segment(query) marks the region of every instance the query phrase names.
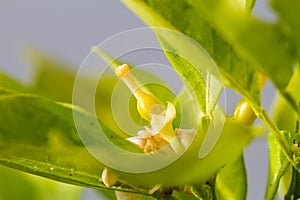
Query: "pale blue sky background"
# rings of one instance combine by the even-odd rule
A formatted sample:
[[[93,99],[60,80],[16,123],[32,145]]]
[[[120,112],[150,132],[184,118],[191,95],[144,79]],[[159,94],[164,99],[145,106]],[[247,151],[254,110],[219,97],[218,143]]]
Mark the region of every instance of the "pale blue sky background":
[[[56,0],[49,1],[33,0],[20,1],[18,0],[5,0],[1,1],[0,12],[0,69],[22,80],[26,81],[30,71],[28,65],[24,59],[23,53],[29,47],[34,47],[58,56],[63,60],[72,64],[78,67],[90,50],[91,46],[96,44],[117,33],[134,28],[146,26],[118,0],[66,0],[62,1]],[[267,146],[265,140],[258,138],[246,149],[246,157],[248,172],[249,187],[248,192],[248,199],[263,199],[265,189],[268,165]],[[265,0],[257,0],[254,15],[269,21],[276,19],[268,8]],[[270,84],[264,89],[264,104],[269,105],[274,91]],[[90,193],[86,194],[89,200],[100,199]],[[233,102],[238,101],[235,95]]]

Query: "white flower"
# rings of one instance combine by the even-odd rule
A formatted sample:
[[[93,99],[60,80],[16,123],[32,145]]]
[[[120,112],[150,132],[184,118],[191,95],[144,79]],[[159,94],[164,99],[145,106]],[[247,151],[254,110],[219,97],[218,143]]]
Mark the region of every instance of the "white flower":
[[[147,153],[152,153],[161,149],[167,145],[169,145],[173,151],[178,152],[184,148],[188,146],[193,138],[195,132],[194,130],[174,129],[173,128],[172,123],[176,115],[176,111],[172,103],[168,103],[167,109],[162,111],[158,113],[156,112],[152,112],[151,111],[156,110],[160,109],[150,109],[151,115],[150,127],[145,127],[145,130],[139,131],[137,136],[127,138],[127,140],[138,146],[142,149]]]
[[[152,95],[145,92],[139,87],[137,82],[131,74],[130,71],[130,67],[126,64],[124,64],[115,69],[115,74],[124,81],[124,82],[137,99],[137,109],[140,115],[145,119],[150,122],[150,126],[138,132],[137,136],[127,138],[127,140],[140,147],[144,152],[148,153],[152,153],[162,149],[164,147],[169,147],[176,153],[187,147],[191,142],[196,132],[193,130],[173,129],[172,123],[176,116],[176,110],[172,103],[168,102],[167,109],[164,109],[161,103],[157,98]]]

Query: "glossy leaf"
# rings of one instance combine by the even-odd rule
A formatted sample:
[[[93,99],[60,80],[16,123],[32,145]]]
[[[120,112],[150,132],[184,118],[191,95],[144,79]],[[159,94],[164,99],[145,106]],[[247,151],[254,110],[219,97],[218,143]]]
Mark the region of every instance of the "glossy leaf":
[[[20,94],[5,90],[1,90],[0,109],[4,114],[0,114],[0,146],[2,150],[0,153],[0,164],[60,181],[88,187],[101,188],[106,188],[103,184],[98,181],[102,171],[103,165],[97,161],[90,155],[82,144],[77,134],[74,124],[71,106],[70,105],[54,103],[48,100],[38,98],[33,96]],[[199,159],[199,148],[203,140],[203,132],[199,129],[199,136],[185,154],[169,166],[160,170],[145,174],[131,173],[121,173],[121,179],[137,185],[145,187],[152,187],[159,182],[165,185],[179,185],[201,181],[205,181],[214,174],[233,157],[241,153],[242,149],[250,142],[253,136],[251,128],[243,126],[227,118],[222,134],[214,147],[206,157]],[[137,147],[133,145],[117,135],[108,128],[102,124],[104,133],[110,138],[113,143],[122,148],[129,151],[137,151]],[[92,116],[81,109],[73,106],[73,111],[86,119],[81,128],[88,132],[92,132],[93,125],[89,121]],[[225,152],[224,149],[229,143],[233,146]],[[193,163],[190,168],[185,168],[186,163]],[[129,189],[119,187],[114,189],[129,191]]]
[[[283,1],[281,0],[272,0],[271,3],[273,7],[277,12],[280,18],[280,23],[284,26],[282,27],[286,29],[285,25],[287,25],[290,29],[288,34],[291,40],[291,45],[293,45],[294,49],[297,51],[298,59],[300,59],[300,25],[298,20],[300,17],[299,12],[300,6],[300,2],[296,0]]]
[[[287,85],[292,75],[293,69],[294,59],[291,46],[289,45],[290,41],[278,26],[265,23],[258,20],[246,14],[241,10],[236,8],[236,5],[232,4],[228,1],[215,0],[213,1],[200,1],[192,0],[191,3],[207,21],[208,20],[213,27],[233,46],[236,51],[254,66],[258,70],[262,72],[271,79],[276,86],[280,89],[284,89]],[[210,14],[214,12],[214,16]]]
[[[294,109],[291,105],[282,95],[278,94],[277,95],[272,106],[274,120],[278,127],[282,130],[286,130],[290,132],[294,132],[295,130],[295,126],[297,118],[297,114],[294,110]],[[291,94],[293,99],[298,99],[299,102],[300,98],[300,94],[299,92],[300,84],[300,70],[298,65],[289,84],[287,88],[286,87],[286,92]],[[299,103],[297,103],[298,107]]]
[[[54,103],[48,100],[42,99],[28,95],[24,95],[8,91],[3,90],[2,95],[0,98],[0,109],[5,115],[0,115],[0,145],[1,149],[0,156],[0,164],[63,182],[69,183],[82,186],[96,188],[108,188],[98,181],[104,166],[96,160],[90,155],[82,144],[75,130],[71,106]],[[251,139],[251,129],[241,126],[229,120],[224,129],[224,133],[209,156],[201,160],[198,157],[198,153],[199,141],[196,142],[194,147],[184,156],[170,166],[161,170],[145,174],[121,174],[122,180],[130,181],[132,183],[148,186],[159,182],[173,185],[174,181],[183,183],[195,180],[202,180],[216,172],[234,153],[239,152]],[[105,134],[117,145],[124,149],[135,151],[136,147],[122,138],[120,138],[102,124]],[[88,130],[93,128],[93,124],[87,122],[92,116],[80,109],[73,107],[73,110],[84,117],[87,121],[82,128]],[[195,172],[188,168],[178,174],[178,169],[192,160],[196,160],[195,167]],[[223,148],[230,140],[234,147],[224,155],[219,155],[224,152]],[[128,191],[133,191],[132,189],[126,189],[124,184],[123,187],[116,187],[113,189]],[[173,180],[166,180],[173,173],[177,171],[177,176],[173,176]],[[240,129],[243,130],[243,138],[236,135]],[[213,167],[208,168],[210,163],[214,163]],[[134,191],[144,193],[144,190],[140,191],[136,189]],[[233,142],[232,138],[239,138]],[[220,160],[216,161],[217,154]],[[201,165],[202,169],[198,169]]]
[[[300,111],[298,107],[297,99],[291,98],[294,96],[285,90],[289,83],[293,73],[293,67],[296,62],[293,41],[286,32],[288,32],[286,27],[281,24],[269,24],[258,20],[250,16],[245,14],[239,10],[233,5],[228,2],[216,0],[214,1],[192,1],[192,3],[211,24],[221,33],[240,55],[244,56],[251,64],[264,74],[272,81],[292,107],[296,113],[300,116]],[[211,12],[216,13],[211,16]],[[251,100],[247,96],[246,99]],[[271,131],[275,133],[279,131]],[[278,132],[276,136],[280,136]]]
[[[64,102],[71,103],[72,101],[73,88],[76,76],[76,71],[71,67],[67,64],[52,57],[37,51],[31,51],[28,57],[29,62],[31,63],[34,74],[34,82],[29,86],[27,90],[21,90],[21,92],[32,93],[40,95],[51,99],[51,100]],[[111,94],[115,85],[117,80],[115,78],[107,76],[101,79],[95,96],[96,100],[96,111],[99,117],[108,127],[112,129],[120,135],[125,137],[125,134],[117,127],[115,122],[110,108],[111,100]],[[89,79],[86,75],[85,77],[81,77],[82,81],[81,96],[79,102],[81,107],[87,109],[90,107],[86,102],[86,96],[90,93],[91,89],[91,85],[94,81]],[[7,88],[16,89],[16,88],[7,87]],[[10,83],[3,85],[4,87]]]
[[[22,92],[28,92],[29,90],[30,89],[26,86],[22,84],[13,78],[7,75],[3,72],[0,71],[0,87],[4,87],[10,89]]]
[[[277,195],[277,196],[280,200],[281,197],[283,199],[286,194],[287,194],[290,189],[291,191],[291,186],[293,174],[294,170],[292,166],[290,165],[289,165],[286,172],[285,173],[282,177],[280,181],[278,190]]]
[[[28,199],[34,200],[38,200],[42,199],[45,200],[56,199],[75,200],[79,200],[82,194],[82,189],[79,187],[56,182],[52,180],[47,179],[27,174],[16,170],[10,169],[6,167],[0,166],[0,177],[1,175],[0,184],[0,200],[4,199],[15,200],[24,199],[25,196]]]
[[[162,171],[164,172],[158,171],[157,174],[159,175],[154,175],[157,173],[144,175],[142,174],[135,174],[137,175],[127,174],[129,175],[124,178],[127,179],[132,180],[133,183],[139,183],[143,185],[151,185],[156,183],[158,177],[161,177],[162,180],[163,178],[160,174],[164,174],[164,177],[169,176],[170,172],[172,174],[176,168],[175,166],[172,166],[172,167],[168,173],[164,173],[166,172],[169,170],[167,169]],[[243,143],[239,138],[239,144],[235,146],[238,150],[241,146],[243,146],[252,138],[250,133],[250,136],[246,134],[244,139],[246,140]],[[220,143],[222,144],[221,146],[226,144],[227,133],[228,134],[235,134],[236,132],[234,131],[224,131],[226,132]],[[179,180],[183,178],[181,177],[180,176],[176,178],[176,181],[181,181],[179,182],[184,183],[185,179],[181,180]],[[234,130],[237,130],[235,126],[238,126],[232,124],[231,128],[231,125],[228,126],[229,130],[232,128]],[[190,107],[188,107],[192,104],[187,104],[189,105],[184,105],[189,109],[193,109]],[[228,156],[234,154],[234,150],[227,155]],[[184,158],[183,161],[181,161],[179,165],[183,164],[181,163],[186,163]],[[209,174],[207,171],[205,176],[209,176],[210,172]],[[214,167],[218,169],[219,164]],[[187,179],[185,180],[188,180],[192,177],[186,177]],[[194,159],[198,159],[197,155]],[[201,165],[202,161],[201,162],[200,160],[199,165]],[[169,182],[166,184],[175,184],[173,183],[169,183]],[[244,132],[249,132],[249,130],[248,130]],[[244,127],[241,128],[244,129]],[[197,148],[197,146],[194,147]],[[223,159],[224,158],[220,159],[223,160]],[[232,137],[227,137],[230,138]],[[218,154],[213,154],[216,155]],[[223,162],[222,160],[221,163]],[[168,180],[163,180],[166,181]]]
[[[206,184],[196,185],[191,186],[191,192],[197,199],[204,200],[213,200],[215,197],[214,196],[212,187],[208,184],[204,183]]]
[[[300,185],[300,174],[297,170],[293,169],[292,173],[292,177],[289,189],[287,193],[285,194],[284,198],[287,199],[299,199],[300,197],[300,189],[299,191]]]
[[[278,189],[280,181],[283,176],[291,166],[288,160],[284,154],[283,153],[279,144],[276,139],[275,139],[273,134],[268,134],[268,139],[270,156],[269,175],[267,188],[266,193],[266,199],[270,200],[274,199]],[[291,134],[288,132],[282,132],[286,139],[290,141],[288,142],[291,143]]]
[[[22,199],[25,195],[30,199],[34,200],[38,200],[38,194],[36,194],[36,189],[34,185],[34,183],[27,179],[25,174],[21,172],[1,166],[0,169],[0,177],[1,175],[0,184],[0,198],[1,200],[8,199],[15,200]]]
[[[299,188],[299,183],[300,179],[299,172],[299,168],[293,167],[287,159],[286,157],[280,149],[280,146],[270,133],[268,136],[268,140],[270,148],[270,163],[269,178],[266,196],[266,199],[274,199],[278,189],[279,185],[281,186],[283,195],[287,199],[297,199],[300,197]],[[282,131],[283,134],[291,147],[291,148],[300,148],[295,146],[295,142],[297,145],[300,138],[300,134],[296,132],[290,133],[292,132]],[[299,167],[299,161],[296,161],[297,157],[299,153],[293,151],[295,156],[294,159],[297,167]]]
[[[0,119],[0,164],[34,174],[47,177],[55,180],[76,185],[94,188],[108,188],[99,182],[103,166],[100,162],[93,158],[82,144],[76,130],[73,119],[72,110],[70,106],[54,103],[48,100],[38,98],[33,96],[20,94],[9,91],[5,91],[0,97],[0,108],[1,112]],[[103,125],[103,129],[107,135],[115,144],[120,146],[125,149],[137,149],[132,144],[115,134]],[[93,117],[80,109],[73,107],[73,111],[78,113],[87,119]],[[93,124],[87,124],[85,128],[93,128]],[[122,190],[121,187],[116,189]]]
[[[247,177],[245,165],[243,156],[239,156],[239,157],[231,161],[226,165],[220,171],[217,175],[215,186],[216,195],[218,200],[222,200],[233,199],[231,200],[240,199],[246,199],[247,195]]]
[[[266,126],[276,137],[288,158],[292,163],[291,151],[287,143],[276,126],[267,113],[260,105],[260,93],[258,83],[257,71],[252,69],[252,65],[256,67],[271,78],[278,88],[283,89],[286,87],[292,74],[292,64],[294,60],[290,52],[290,46],[287,47],[288,41],[284,34],[274,26],[259,21],[249,16],[242,10],[243,6],[236,7],[220,1],[180,1],[175,4],[168,0],[162,1],[146,0],[142,1],[134,0],[124,0],[122,1],[149,25],[157,27],[161,27],[180,31],[190,36],[202,45],[214,60],[217,64],[226,85],[240,93],[251,106],[254,112]],[[195,49],[184,48],[184,42],[165,35],[169,45],[173,45],[173,49],[185,52],[189,56],[198,58],[193,53]],[[229,47],[222,37],[216,33],[215,29],[209,29],[213,25],[217,31],[233,45],[235,50],[240,51],[238,56],[233,49]],[[275,50],[275,54],[264,55],[269,49]],[[228,35],[223,33],[221,28],[228,29]],[[225,13],[226,8],[231,12]],[[216,24],[217,18],[221,21]],[[262,35],[265,37],[257,37],[257,35]],[[212,19],[208,19],[211,15]],[[295,110],[295,102],[293,106]],[[232,38],[230,40],[229,34]],[[179,44],[178,48],[175,47]],[[241,49],[237,48],[238,45]],[[252,34],[247,38],[249,34]]]
[[[245,4],[245,9],[246,13],[251,13],[252,10],[256,2],[256,0],[246,0],[241,2],[245,2],[246,6]]]
[[[233,51],[233,50],[202,16],[199,15],[199,10],[188,1],[182,0],[176,2],[176,4],[169,0],[158,1],[152,0],[145,0],[141,1],[135,0],[122,0],[126,5],[150,26],[166,28],[179,31],[189,36],[203,46],[216,63],[224,79],[224,83],[229,87],[236,89],[240,93],[258,104],[260,103],[257,75],[254,69]],[[175,39],[174,38],[172,43],[169,38],[168,44],[173,46],[174,50],[180,50],[192,53],[190,49],[186,48]]]
[[[283,177],[282,175],[280,186],[283,191],[283,195],[287,193],[291,185],[292,176],[293,172],[293,168],[286,160],[283,156],[283,153],[279,151],[278,143],[274,141],[273,136],[269,135],[268,137],[270,148],[270,157],[272,166],[269,173],[269,183],[271,180],[270,176],[273,176],[273,180],[275,180],[276,173],[279,178],[274,182],[273,189],[269,186],[267,193],[271,200],[273,194],[273,197],[276,193],[276,189],[278,186],[279,180],[281,176],[279,175],[284,173],[283,169],[287,168]],[[282,95],[277,94],[275,100],[271,109],[272,109],[275,123],[282,130],[288,130],[284,134],[286,135],[286,139],[291,146],[293,140],[289,134],[296,131],[296,120],[298,119],[297,114],[291,106]],[[288,92],[292,94],[294,99],[299,99],[299,93],[298,91],[300,86],[299,83],[299,69],[298,65],[292,78],[286,90]],[[283,165],[288,165],[287,167]]]
[[[299,66],[297,66],[292,78],[288,86],[285,90],[286,95],[287,94],[291,94],[289,101],[288,99],[287,101],[286,96],[280,95],[282,94],[278,95],[273,107],[274,113],[274,120],[277,126],[282,130],[286,130],[292,133],[295,132],[296,126],[296,120],[299,119],[299,107],[299,102],[300,96],[298,91],[299,89],[299,81],[300,73]],[[290,157],[289,159],[291,163],[295,166],[298,165],[292,160],[294,159]],[[290,102],[297,98],[297,102],[292,103]],[[292,154],[292,152],[289,153]]]
[[[186,86],[190,86],[190,91],[195,91],[195,95],[197,99],[198,105],[199,106],[201,111],[205,113],[210,113],[210,111],[206,102],[206,94],[207,90],[205,89],[206,87],[206,83],[204,79],[200,73],[189,63],[183,58],[176,54],[168,52],[166,52],[166,54],[169,60],[176,71],[182,79]],[[212,107],[214,106],[213,104]]]
[[[31,90],[35,93],[52,99],[52,100],[70,103],[72,98],[72,90],[75,79],[76,74],[72,67],[56,58],[49,56],[37,51],[31,51],[28,54],[28,59],[34,72],[34,81]]]
[[[123,0],[123,2],[150,25],[155,26],[178,30],[190,36],[202,45],[216,62],[224,80],[225,84],[240,93],[251,106],[255,113],[267,127],[276,137],[289,160],[292,162],[291,151],[287,143],[281,134],[278,128],[273,122],[267,113],[260,105],[259,91],[257,71],[251,68],[253,66],[267,75],[275,84],[279,89],[283,90],[287,85],[290,80],[292,73],[292,65],[294,62],[294,58],[290,52],[291,51],[288,40],[282,32],[275,26],[261,22],[249,16],[245,13],[242,5],[237,6],[228,2],[218,1],[185,1],[183,0],[174,4],[168,0],[162,1],[146,0],[142,1],[134,0]],[[180,50],[185,49],[183,51],[194,58],[193,53],[189,48],[183,48],[182,44],[179,40],[179,48],[175,48],[178,41],[172,38],[165,36],[171,45],[173,45],[173,49]],[[224,42],[223,36],[228,41],[239,54],[237,55],[233,49],[228,47],[228,43]],[[272,48],[272,54],[264,55]],[[206,27],[216,27],[216,31]],[[295,102],[293,105],[294,109],[296,109]],[[216,34],[217,30],[221,35]],[[184,15],[190,17],[180,17]],[[213,33],[213,37],[209,36]],[[264,37],[257,37],[259,35]]]

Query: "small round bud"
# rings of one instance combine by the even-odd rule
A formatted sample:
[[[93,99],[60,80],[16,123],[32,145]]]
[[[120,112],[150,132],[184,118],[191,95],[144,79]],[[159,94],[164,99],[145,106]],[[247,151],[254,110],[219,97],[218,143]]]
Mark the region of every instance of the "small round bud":
[[[246,125],[252,125],[256,118],[256,116],[251,107],[243,98],[241,101],[239,101],[237,105],[234,113],[233,118],[234,119]]]
[[[108,187],[110,187],[116,184],[119,178],[119,173],[116,171],[112,169],[105,167],[103,170],[101,178],[101,181]]]

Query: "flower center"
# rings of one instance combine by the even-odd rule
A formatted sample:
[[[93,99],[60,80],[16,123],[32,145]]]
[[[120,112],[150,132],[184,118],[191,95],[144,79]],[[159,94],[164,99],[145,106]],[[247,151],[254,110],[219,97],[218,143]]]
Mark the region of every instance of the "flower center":
[[[140,115],[145,119],[150,122],[150,126],[145,126],[145,130],[138,131],[137,136],[127,138],[127,140],[140,147],[144,152],[149,153],[153,153],[165,147],[169,147],[176,153],[182,151],[182,149],[187,148],[195,133],[195,130],[174,129],[172,123],[176,116],[176,110],[172,103],[167,102],[167,108],[165,109],[162,103],[157,98],[150,94],[145,92],[140,88],[138,86],[137,82],[134,78],[130,73],[130,67],[126,64],[124,64],[115,69],[115,74],[121,79],[122,79],[133,94],[137,100],[137,109]]]

